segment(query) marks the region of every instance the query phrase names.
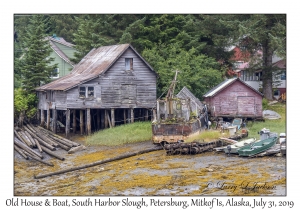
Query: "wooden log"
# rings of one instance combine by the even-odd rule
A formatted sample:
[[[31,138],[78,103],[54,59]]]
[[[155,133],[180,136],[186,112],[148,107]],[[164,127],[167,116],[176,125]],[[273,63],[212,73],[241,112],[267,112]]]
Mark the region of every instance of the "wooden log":
[[[104,160],[95,162],[93,163],[87,164],[80,166],[70,168],[54,172],[48,173],[49,174],[34,175],[34,179],[38,179],[54,175],[57,175],[73,171],[91,167],[96,166],[102,164],[111,162],[127,158],[141,154],[142,154],[154,151],[160,150],[163,148],[161,147],[157,147],[155,148],[147,149],[135,152],[125,154],[118,156],[117,157]]]
[[[32,137],[35,142],[37,147],[40,152],[42,152],[41,146],[38,140]]]
[[[68,151],[68,154],[71,154],[76,152],[77,151],[86,149],[87,148],[83,145],[79,145],[81,146],[73,147]]]
[[[35,141],[30,134],[26,131],[24,131],[24,132],[33,145],[33,147],[37,147],[37,146]]]
[[[58,155],[53,152],[47,148],[43,146],[42,147],[43,151],[48,154],[58,159],[63,161],[64,159],[65,161],[65,158]]]
[[[84,131],[84,127],[83,129],[84,124],[83,121],[84,123],[83,116],[83,110],[80,110],[80,134],[83,135]]]
[[[28,159],[28,155],[27,157],[22,150],[20,149],[22,148],[20,148],[14,144],[14,149],[22,156],[26,159]]]
[[[53,146],[56,147],[59,145],[51,140],[52,139],[46,138],[48,137],[43,134],[45,133],[41,133],[38,129],[39,128],[34,128],[33,126],[29,125],[27,125],[27,127],[31,126],[32,130],[34,130],[34,134],[44,141]]]
[[[24,140],[26,144],[27,145],[31,148],[33,148],[33,145],[26,135],[25,135],[23,131],[18,131],[20,132],[17,132],[20,138],[21,136],[22,140]],[[25,127],[24,125],[23,128]]]
[[[69,138],[70,130],[70,109],[67,109],[66,112],[66,123],[65,130],[66,138]]]
[[[22,139],[24,138],[20,136],[19,133],[15,130],[14,129],[15,136],[22,142],[28,146],[30,145],[27,145],[26,140]]]
[[[58,143],[60,147],[60,144],[62,144],[66,146],[66,147],[70,147],[70,148],[74,146],[75,145],[71,143],[63,140],[54,136],[52,136],[50,137],[54,140],[52,141],[56,141],[57,145]]]
[[[27,129],[27,130],[32,136],[33,137],[41,144],[39,145],[43,145],[49,149],[53,151],[56,150],[55,147],[54,147],[46,142],[42,139],[40,138],[36,135],[35,136],[35,132],[34,134],[30,129],[29,131],[28,127],[23,127],[26,129]]]
[[[58,138],[73,145],[74,146],[78,146],[81,145],[77,143],[65,138],[53,133],[53,132],[47,130],[39,126],[38,127],[39,129],[44,131],[50,135],[50,136]]]
[[[29,157],[42,163],[53,167],[54,165],[51,163],[49,163],[40,159],[33,155],[28,153],[29,152],[24,151],[25,154],[29,156]]]
[[[43,156],[29,147],[25,144],[20,141],[16,138],[15,137],[14,142],[18,147],[19,147],[31,154],[35,155],[41,158],[42,160],[43,158]]]

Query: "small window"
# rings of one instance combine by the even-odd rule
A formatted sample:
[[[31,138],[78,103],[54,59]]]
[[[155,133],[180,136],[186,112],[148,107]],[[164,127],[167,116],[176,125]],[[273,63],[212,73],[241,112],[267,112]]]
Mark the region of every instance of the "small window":
[[[125,58],[125,70],[133,70],[133,58]]]
[[[286,72],[284,70],[281,75],[281,80],[286,80]]]
[[[86,87],[80,87],[79,90],[79,97],[81,98],[85,98],[86,92]]]
[[[55,68],[52,73],[52,78],[59,78],[59,68]]]
[[[94,97],[94,87],[88,87],[88,96],[89,98]]]
[[[280,90],[275,90],[274,93],[274,97],[279,97],[280,93]]]

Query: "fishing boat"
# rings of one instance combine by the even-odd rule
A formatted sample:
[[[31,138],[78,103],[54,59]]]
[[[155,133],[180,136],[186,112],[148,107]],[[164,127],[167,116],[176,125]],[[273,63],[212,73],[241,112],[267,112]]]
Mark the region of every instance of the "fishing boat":
[[[249,139],[243,140],[236,143],[232,145],[227,145],[229,146],[224,147],[224,152],[227,153],[234,154],[238,154],[238,149],[246,145],[248,145],[258,140],[255,138],[251,138]]]
[[[250,157],[263,152],[267,150],[273,146],[274,146],[278,138],[279,137],[275,135],[275,136],[270,137],[259,141],[254,142],[254,143],[246,145],[247,146],[240,147],[237,151],[239,155],[239,156],[243,156]]]

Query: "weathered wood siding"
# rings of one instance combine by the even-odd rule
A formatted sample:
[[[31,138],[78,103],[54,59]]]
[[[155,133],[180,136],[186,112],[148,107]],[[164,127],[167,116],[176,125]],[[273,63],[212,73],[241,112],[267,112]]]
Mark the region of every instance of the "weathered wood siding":
[[[69,108],[69,109],[92,108],[153,108],[156,104],[156,74],[136,55],[134,51],[128,48],[126,52],[111,66],[109,70],[99,76],[99,77],[85,83],[77,87],[71,89],[65,92],[65,95],[60,92],[55,101],[57,109],[64,109]],[[90,87],[94,87],[94,96],[91,100],[87,98],[83,99],[79,98],[79,87],[81,86]],[[133,58],[133,70],[125,70],[125,58]]]
[[[225,88],[212,97],[204,98],[209,107],[213,117],[251,117],[255,118],[258,117],[262,117],[262,96],[255,91],[245,85],[239,81],[237,81],[232,84],[226,88]]]

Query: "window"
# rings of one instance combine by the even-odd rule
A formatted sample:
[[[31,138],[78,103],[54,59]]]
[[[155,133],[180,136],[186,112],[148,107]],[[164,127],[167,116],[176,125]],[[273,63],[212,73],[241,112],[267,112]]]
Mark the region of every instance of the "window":
[[[59,78],[59,68],[55,68],[52,73],[52,78]]]
[[[94,98],[94,87],[89,86],[89,87],[82,86],[80,87],[79,88],[79,98]]]
[[[89,98],[94,97],[94,87],[88,87],[88,96]]]
[[[286,80],[286,72],[284,70],[281,75],[281,80]]]
[[[280,90],[275,90],[274,93],[274,97],[279,97],[280,95]]]
[[[80,87],[79,90],[79,97],[81,98],[85,98],[86,87]]]
[[[133,58],[125,58],[125,70],[133,70]]]

